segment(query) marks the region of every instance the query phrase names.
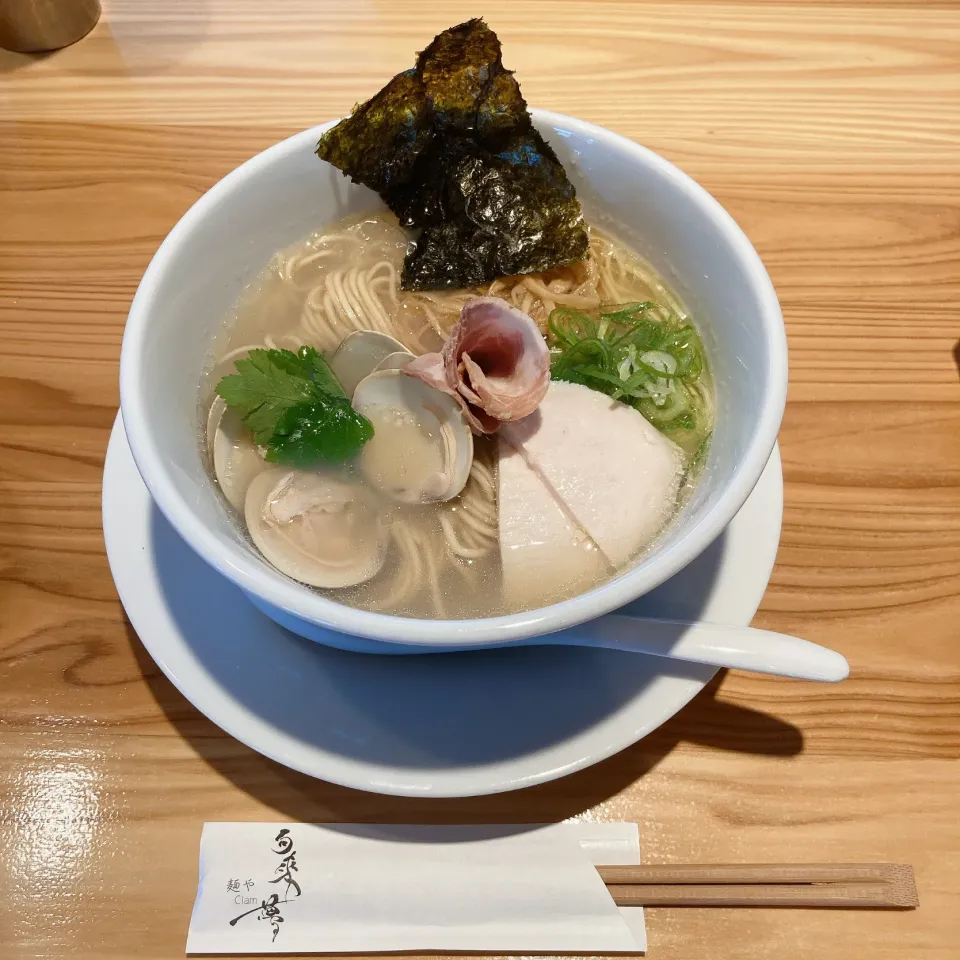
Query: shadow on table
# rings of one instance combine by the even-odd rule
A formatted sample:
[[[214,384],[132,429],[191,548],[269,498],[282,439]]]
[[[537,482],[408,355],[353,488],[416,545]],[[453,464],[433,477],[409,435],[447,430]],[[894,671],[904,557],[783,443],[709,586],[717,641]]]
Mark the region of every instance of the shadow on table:
[[[25,53],[9,50],[0,46],[0,75],[13,72],[27,67],[34,63],[42,60],[50,55],[47,53]]]
[[[155,563],[171,611],[197,660],[229,696],[244,703],[270,724],[300,738],[306,728],[320,748],[367,762],[432,769],[459,762],[481,765],[540,750],[590,727],[625,705],[651,678],[629,654],[558,647],[546,661],[541,648],[436,656],[425,688],[409,657],[373,657],[328,650],[279,629],[257,612],[237,588],[216,574],[182,542],[154,507],[152,540]],[[605,801],[651,770],[681,742],[759,755],[792,756],[803,751],[803,734],[789,723],[718,697],[725,673],[717,674],[686,708],[639,742],[604,761],[556,781],[504,794],[455,800],[389,798],[332,785],[284,767],[236,741],[192,707],[153,662],[128,623],[131,645],[148,686],[170,721],[208,764],[258,801],[297,821],[406,822],[542,822],[564,819]],[[684,571],[680,591],[675,578],[636,606],[655,603],[658,614],[693,616],[705,604],[723,557],[722,537]],[[535,715],[550,705],[549,690],[586,691],[588,696],[569,698],[560,719],[538,725]],[[464,698],[457,693],[457,673],[468,665],[458,658],[470,658],[469,668],[486,678]],[[672,662],[668,670],[680,677],[702,668]],[[445,706],[436,709],[434,689],[450,686]],[[450,718],[454,730],[437,731],[436,717]],[[335,697],[338,705],[322,717],[319,710]],[[539,685],[540,701],[529,694]],[[420,706],[428,698],[433,712]]]
[[[679,743],[686,742],[728,751],[765,756],[790,757],[803,752],[803,735],[797,727],[776,717],[719,698],[726,672],[720,671],[685,709],[640,741],[606,760],[558,780],[509,793],[458,799],[409,798],[378,795],[342,787],[297,772],[271,760],[229,736],[194,708],[176,689],[149,656],[128,621],[127,630],[135,657],[154,698],[174,727],[214,770],[259,802],[296,822],[466,823],[533,823],[557,821],[572,817],[611,798],[655,768]]]

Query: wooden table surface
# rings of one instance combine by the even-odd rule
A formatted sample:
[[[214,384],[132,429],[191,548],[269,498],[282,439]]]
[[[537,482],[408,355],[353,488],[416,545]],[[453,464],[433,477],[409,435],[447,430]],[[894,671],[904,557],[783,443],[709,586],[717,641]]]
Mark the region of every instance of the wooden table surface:
[[[0,56],[0,958],[180,958],[196,884],[198,836],[203,820],[529,822],[567,818],[638,820],[648,861],[893,860],[915,864],[922,906],[917,912],[650,910],[651,958],[949,958],[960,952],[960,390],[955,350],[960,320],[960,9],[950,3],[762,2],[406,2],[374,0],[104,0],[104,18],[77,46],[49,56]],[[792,349],[790,399],[782,432],[787,502],[778,563],[756,622],[838,648],[851,660],[852,678],[836,688],[730,673],[649,738],[589,771],[518,794],[461,801],[404,801],[345,790],[292,773],[233,741],[189,705],[148,658],[125,618],[107,569],[100,527],[100,469],[118,402],[117,365],[125,314],[139,277],[163,236],[200,194],[239,162],[289,133],[343,113],[404,67],[435,33],[480,11],[499,33],[530,102],[604,125],[652,147],[698,179],[736,216],[763,257],[780,294]]]

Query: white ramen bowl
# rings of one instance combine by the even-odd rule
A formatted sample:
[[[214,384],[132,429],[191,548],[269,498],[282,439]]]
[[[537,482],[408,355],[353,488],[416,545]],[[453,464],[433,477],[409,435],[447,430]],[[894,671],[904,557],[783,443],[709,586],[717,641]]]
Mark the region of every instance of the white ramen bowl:
[[[532,611],[483,619],[425,620],[374,613],[339,604],[286,577],[266,562],[249,542],[207,472],[200,445],[199,383],[214,338],[241,294],[278,250],[349,214],[383,209],[378,197],[314,156],[316,141],[329,124],[304,131],[265,150],[224,177],[194,204],[166,237],[147,268],[131,307],[123,340],[120,381],[123,421],[137,466],[155,502],[185,541],[210,565],[241,587],[259,608],[293,631],[352,649],[387,652],[428,652],[506,643],[565,629],[616,609],[659,585],[699,555],[720,533],[746,501],[773,449],[784,407],[787,381],[786,340],[778,300],[761,260],[733,219],[703,188],[659,155],[605,129],[562,115],[533,110],[536,125],[556,151],[578,191],[588,221],[605,225],[649,260],[684,301],[704,339],[715,382],[718,415],[707,466],[692,496],[653,548],[608,583],[567,600]]]

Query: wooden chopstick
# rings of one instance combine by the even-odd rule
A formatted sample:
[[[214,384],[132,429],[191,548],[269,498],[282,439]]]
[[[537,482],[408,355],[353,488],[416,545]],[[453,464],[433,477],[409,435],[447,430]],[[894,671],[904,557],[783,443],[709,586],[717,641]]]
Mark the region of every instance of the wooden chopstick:
[[[919,906],[913,870],[908,864],[876,864],[755,864],[599,866],[598,870],[616,903],[621,906],[689,905],[702,906],[781,906],[891,908],[907,909]]]

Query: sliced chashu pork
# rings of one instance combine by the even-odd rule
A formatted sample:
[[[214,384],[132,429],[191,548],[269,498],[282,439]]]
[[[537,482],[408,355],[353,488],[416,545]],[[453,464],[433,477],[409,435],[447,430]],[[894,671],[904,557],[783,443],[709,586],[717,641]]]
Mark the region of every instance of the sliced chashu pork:
[[[536,520],[525,526],[515,518],[523,509],[521,498],[532,516],[551,513],[548,503],[598,547],[607,568],[624,565],[654,538],[673,510],[682,469],[681,449],[661,434],[636,410],[580,385],[553,381],[538,411],[518,422],[502,424],[500,435],[501,468],[500,479],[501,545],[506,593],[513,595],[512,576],[528,579],[524,569],[510,559],[536,548],[545,558],[538,566],[538,578],[551,578],[562,585],[567,596],[579,585],[563,583],[572,562],[569,531],[555,523],[535,531]],[[502,469],[514,457],[521,457],[536,483],[524,474],[517,490],[517,472]],[[547,569],[552,556],[553,569]]]

